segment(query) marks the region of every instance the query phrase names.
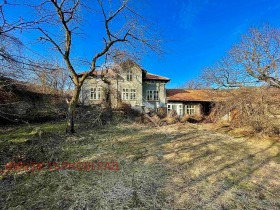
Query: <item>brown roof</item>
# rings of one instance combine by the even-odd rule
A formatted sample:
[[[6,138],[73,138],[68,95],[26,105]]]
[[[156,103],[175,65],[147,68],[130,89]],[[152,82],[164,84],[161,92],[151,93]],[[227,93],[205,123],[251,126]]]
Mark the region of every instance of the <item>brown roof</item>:
[[[266,95],[266,102],[273,103],[280,103],[280,93],[279,89],[275,88],[261,87],[240,87],[242,88],[234,89],[223,90],[205,89],[166,89],[167,100],[172,101],[189,101],[212,102],[218,102],[225,101],[231,99],[235,99],[236,97],[240,97],[240,95],[243,97],[251,97],[249,98],[259,97],[263,95]]]
[[[157,80],[166,81],[167,82],[171,80],[168,78],[153,74],[149,73],[146,73],[143,78],[143,80]]]
[[[209,102],[220,101],[224,100],[224,99],[227,94],[227,92],[225,91],[206,89],[166,89],[167,100],[172,101],[194,101]]]

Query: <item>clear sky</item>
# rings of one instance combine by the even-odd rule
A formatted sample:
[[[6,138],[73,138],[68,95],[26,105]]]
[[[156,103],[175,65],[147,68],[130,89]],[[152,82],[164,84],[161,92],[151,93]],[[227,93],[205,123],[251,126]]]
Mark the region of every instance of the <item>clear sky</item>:
[[[139,63],[142,67],[150,72],[171,78],[171,82],[166,87],[173,88],[181,87],[187,81],[196,78],[204,67],[211,65],[225,54],[230,47],[240,39],[241,34],[245,33],[249,27],[268,23],[275,27],[280,27],[280,0],[148,0],[147,6],[144,7],[146,15],[154,19],[156,26],[164,37],[163,50],[166,52],[161,59],[152,53],[144,57]],[[102,29],[89,26],[84,29],[88,32],[86,37],[82,35],[75,40],[74,55],[87,58],[89,60],[96,49],[101,48],[103,44],[102,40],[95,42],[91,42]],[[49,56],[50,60],[55,61],[58,56],[51,51],[50,47],[46,48],[36,40],[38,33],[30,31],[23,33],[18,33],[20,37],[32,50],[42,52]],[[14,7],[8,10],[7,14],[9,18],[13,18],[17,15],[24,13],[31,16],[32,11]],[[91,24],[101,22],[92,18]],[[81,68],[81,71],[86,70]],[[84,13],[85,16],[89,15]]]
[[[160,60],[153,56],[145,57],[142,62],[143,67],[152,72],[169,77],[171,80],[168,87],[176,88],[182,86],[186,81],[194,78],[199,75],[203,67],[211,65],[227,52],[232,45],[238,41],[241,35],[246,32],[249,27],[259,25],[264,23],[268,23],[275,27],[280,27],[280,0],[185,0],[151,0],[151,12],[157,20],[158,26],[164,33],[166,41],[164,48],[167,53],[164,58]]]

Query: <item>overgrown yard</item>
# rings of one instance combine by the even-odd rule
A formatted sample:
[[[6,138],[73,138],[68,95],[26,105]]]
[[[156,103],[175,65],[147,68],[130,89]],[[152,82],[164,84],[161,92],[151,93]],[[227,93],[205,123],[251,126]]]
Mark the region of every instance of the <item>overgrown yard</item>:
[[[118,161],[120,170],[99,170],[81,171],[68,169],[51,171],[45,170],[29,172],[24,171],[8,172],[2,171],[0,189],[0,209],[148,209],[280,209],[280,141],[249,139],[241,136],[233,137],[207,128],[203,125],[179,124],[153,128],[137,124],[110,125],[103,127],[80,132],[73,136],[64,136],[64,124],[45,124],[41,125],[23,126],[19,128],[2,129],[0,136],[0,152],[1,169],[5,169],[5,164],[10,161],[37,162],[47,162],[54,161],[60,163],[64,161],[71,162],[97,162]]]

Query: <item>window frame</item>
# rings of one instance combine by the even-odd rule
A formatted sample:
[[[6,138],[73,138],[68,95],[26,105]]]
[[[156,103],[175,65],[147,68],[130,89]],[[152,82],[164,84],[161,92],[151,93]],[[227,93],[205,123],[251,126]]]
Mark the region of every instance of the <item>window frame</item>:
[[[131,82],[133,78],[133,73],[131,69],[128,69],[126,72],[126,81],[127,81]]]
[[[177,113],[178,116],[182,117],[184,114],[183,109],[184,105],[181,103],[174,103],[170,102],[172,103],[167,103],[167,113],[168,113],[173,110]]]
[[[146,100],[149,101],[159,101],[159,91],[157,90],[147,90],[146,93]]]
[[[183,104],[178,104],[177,109],[177,110],[179,113],[178,114],[179,116],[183,116]]]
[[[148,80],[147,83],[150,84],[155,84],[156,83],[155,80]]]
[[[188,115],[195,115],[196,113],[195,105],[193,104],[189,104],[185,105],[185,113]]]
[[[123,88],[122,91],[122,100],[129,101],[135,101],[136,99],[136,89],[134,88]]]
[[[172,104],[167,104],[167,112],[168,112],[172,110]]]
[[[99,87],[94,87],[96,88],[91,88],[90,91],[90,100],[101,100],[101,88]]]

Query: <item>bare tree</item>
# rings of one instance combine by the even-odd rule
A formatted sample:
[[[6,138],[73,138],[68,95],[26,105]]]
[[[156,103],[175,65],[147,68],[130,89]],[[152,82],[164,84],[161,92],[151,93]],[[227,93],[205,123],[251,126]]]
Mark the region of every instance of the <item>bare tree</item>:
[[[280,122],[278,117],[280,108],[279,104],[280,100],[280,94],[276,88],[268,87],[243,87],[236,89],[232,90],[228,90],[227,94],[223,96],[224,100],[216,103],[212,110],[211,115],[212,120],[217,121],[221,119],[221,118],[225,120],[227,118],[230,123],[231,127],[251,128],[255,133],[262,132],[274,135],[279,135]]]
[[[205,83],[204,80],[203,80],[200,78],[196,78],[191,80],[190,80],[185,83],[182,87],[182,88],[193,89],[204,89],[208,88],[208,84]]]
[[[212,66],[208,67],[203,70],[202,79],[218,88],[220,87],[233,88],[243,86],[254,86],[258,83],[265,83],[270,86],[280,88],[279,72],[280,62],[280,30],[267,25],[259,28],[251,28],[247,33],[243,35],[241,41],[230,49],[227,55]]]
[[[22,46],[22,42],[11,33],[13,31],[17,28],[17,25],[8,22],[5,17],[5,13],[4,9],[7,4],[7,2],[6,1],[2,1],[0,5],[0,61],[1,65],[0,74],[1,77],[16,77],[16,76],[18,72],[12,71],[10,70],[13,69],[17,69],[13,67],[18,64],[17,63],[17,59],[14,53],[15,52],[19,52]]]
[[[231,49],[230,54],[233,57],[237,64],[241,65],[244,70],[251,76],[259,81],[265,82],[271,86],[275,87],[280,88],[279,68],[280,66],[280,30],[277,28],[273,28],[268,25],[266,25],[260,28],[251,28],[248,33],[242,36],[242,41]]]
[[[158,51],[158,39],[152,39],[151,34],[145,36],[149,30],[143,23],[144,21],[143,17],[135,10],[132,7],[131,1],[127,0],[121,1],[109,1],[97,0],[96,2],[90,1],[86,2],[81,0],[71,0],[67,1],[63,0],[45,0],[40,5],[40,11],[48,10],[51,14],[54,10],[56,14],[47,26],[47,23],[37,28],[42,34],[41,40],[51,43],[63,58],[68,69],[71,74],[71,77],[74,84],[74,88],[73,95],[70,101],[68,102],[67,133],[74,133],[74,118],[75,108],[78,102],[81,88],[86,78],[88,78],[98,67],[97,63],[106,60],[112,53],[115,49],[129,47],[134,50],[141,46],[141,47],[146,46],[151,50]],[[93,54],[89,68],[80,78],[77,69],[74,64],[74,60],[71,54],[73,51],[73,40],[78,34],[82,22],[81,15],[82,12],[89,11],[92,13],[100,14],[103,20],[103,26],[105,34],[103,41],[104,45],[102,49],[94,55]],[[48,27],[52,26],[55,25],[63,28],[64,36],[56,36],[48,31]],[[94,24],[92,27],[98,29]]]
[[[26,44],[21,40],[19,32],[23,32],[35,29],[39,24],[46,23],[50,16],[44,14],[40,17],[30,16],[25,17],[21,14],[13,13],[12,17],[8,14],[15,8],[22,7],[26,7],[30,9],[30,5],[27,5],[28,1],[24,1],[0,0],[0,94],[0,118],[13,122],[25,122],[26,116],[24,112],[34,104],[21,95],[22,91],[26,91],[27,95],[32,95],[33,91],[40,95],[43,93],[42,88],[38,83],[42,82],[43,77],[46,79],[45,84],[47,90],[50,95],[58,94],[61,96],[66,96],[63,91],[68,90],[72,82],[69,76],[69,72],[58,66],[51,65],[43,60],[31,55],[32,52]],[[56,106],[49,106],[49,101],[40,99],[41,101],[46,107],[51,108],[56,107],[52,110],[61,110]],[[57,104],[63,104],[60,98],[53,96],[53,101]],[[23,106],[23,108],[17,108]]]
[[[226,56],[221,59],[212,66],[208,67],[203,70],[202,79],[214,88],[227,88],[231,89],[229,94],[224,101],[216,104],[215,109],[219,118],[227,113],[231,113],[231,124],[237,126],[251,126],[255,132],[264,131],[279,135],[279,121],[277,118],[277,113],[270,110],[279,109],[279,96],[278,92],[280,87],[279,73],[280,61],[280,30],[267,25],[257,28],[253,27],[245,34],[241,37],[241,41],[232,47],[229,51]],[[246,88],[245,86],[256,86]]]
[[[7,18],[7,10],[20,5],[14,3],[17,1],[0,0],[0,62],[1,66],[0,71],[0,77],[10,77],[19,79],[23,79],[24,76],[20,77],[20,75],[24,75],[25,70],[29,70],[35,66],[43,66],[39,64],[24,56],[23,50],[26,49],[24,45],[15,32],[21,31],[29,29],[33,29],[38,24],[46,21],[47,16],[43,16],[37,19],[33,18],[30,20],[15,16],[13,20]]]
[[[68,70],[63,68],[58,65],[53,67],[51,64],[45,64],[45,66],[50,66],[48,67],[52,70],[45,69],[42,72],[40,69],[36,70],[37,69],[34,70],[35,78],[36,83],[41,86],[44,90],[45,93],[55,93],[62,96],[66,92],[70,91],[72,86],[72,80],[70,79],[70,75]]]
[[[235,88],[248,85],[253,86],[257,84],[258,82],[259,81],[249,75],[240,64],[237,63],[231,55],[228,55],[217,62],[212,66],[204,68],[202,72],[201,79],[206,85],[207,86],[213,87],[218,89],[221,88]]]

